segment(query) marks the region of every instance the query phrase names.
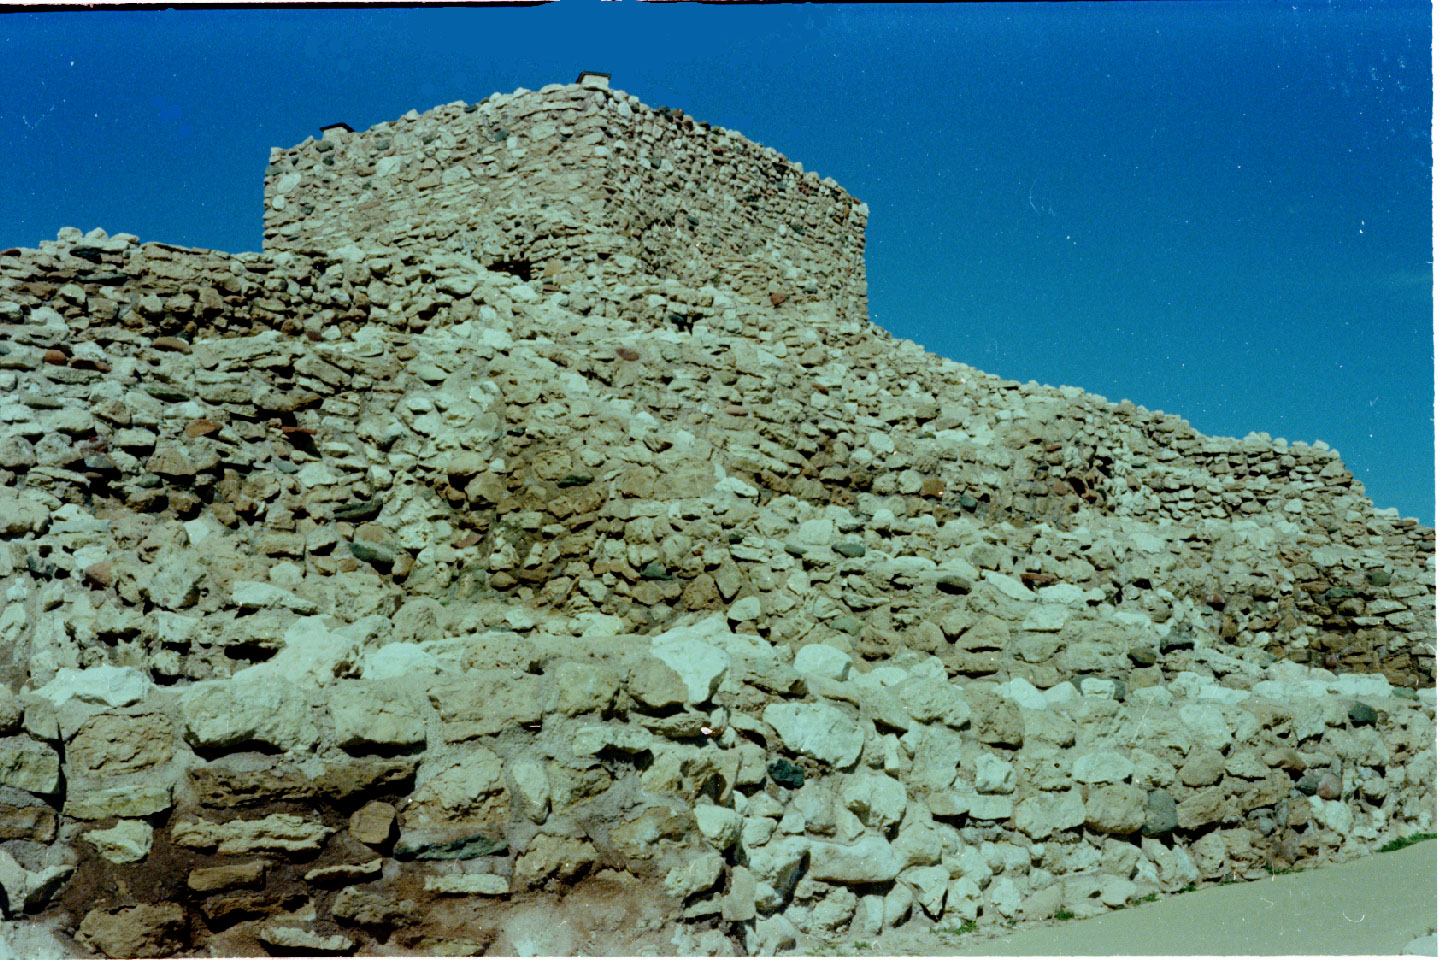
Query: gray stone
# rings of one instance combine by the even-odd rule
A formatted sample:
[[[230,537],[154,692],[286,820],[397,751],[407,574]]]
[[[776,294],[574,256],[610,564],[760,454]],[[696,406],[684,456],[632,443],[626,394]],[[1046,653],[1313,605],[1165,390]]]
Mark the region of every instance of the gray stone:
[[[884,838],[873,834],[866,834],[850,845],[814,840],[809,842],[810,860],[809,876],[819,881],[845,885],[862,885],[891,882],[905,865]]]
[[[860,754],[864,741],[864,734],[857,722],[835,707],[828,704],[772,703],[764,709],[763,718],[779,735],[786,748],[842,769],[852,766]]]

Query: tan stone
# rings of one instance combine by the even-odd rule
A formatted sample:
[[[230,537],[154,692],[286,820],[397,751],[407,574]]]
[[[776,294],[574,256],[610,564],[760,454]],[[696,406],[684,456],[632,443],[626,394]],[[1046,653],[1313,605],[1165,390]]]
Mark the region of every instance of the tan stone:
[[[86,914],[76,933],[76,939],[86,948],[112,958],[149,957],[169,956],[181,946],[185,928],[185,912],[179,904],[169,902],[116,908],[97,907]]]
[[[206,894],[233,889],[239,887],[262,887],[267,864],[260,859],[191,870],[187,878],[187,884],[190,889],[201,894]]]
[[[393,836],[396,813],[396,809],[392,804],[381,801],[371,801],[352,813],[349,822],[349,833],[358,840],[370,846],[377,847],[384,845]]]

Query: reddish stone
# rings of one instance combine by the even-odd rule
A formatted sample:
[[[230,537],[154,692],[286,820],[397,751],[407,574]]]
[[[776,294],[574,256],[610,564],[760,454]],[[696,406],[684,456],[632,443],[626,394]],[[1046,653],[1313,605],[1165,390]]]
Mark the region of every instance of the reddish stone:
[[[54,365],[63,366],[68,363],[68,359],[66,355],[62,350],[56,349],[49,349],[44,353],[42,358],[43,362]]]
[[[1334,800],[1339,798],[1341,791],[1341,779],[1333,773],[1326,773],[1320,779],[1316,791],[1316,795],[1323,799]]]
[[[621,347],[616,350],[617,355],[621,360],[632,361],[638,360],[640,355],[637,351],[628,347]]]
[[[783,304],[788,299],[788,295],[776,292],[770,294],[770,301],[773,307],[777,307]]]
[[[107,362],[90,358],[78,357],[70,360],[70,366],[77,369],[88,369],[103,373],[109,372],[111,368]]]
[[[185,436],[192,439],[211,435],[221,430],[221,424],[209,419],[202,418],[193,421],[185,427],[184,432]]]
[[[100,561],[84,569],[84,579],[93,586],[103,589],[108,588],[113,582],[113,572],[109,563],[105,561]]]
[[[179,338],[172,336],[162,336],[152,340],[152,346],[157,349],[164,350],[169,350],[187,354],[191,353],[191,348],[190,344]]]

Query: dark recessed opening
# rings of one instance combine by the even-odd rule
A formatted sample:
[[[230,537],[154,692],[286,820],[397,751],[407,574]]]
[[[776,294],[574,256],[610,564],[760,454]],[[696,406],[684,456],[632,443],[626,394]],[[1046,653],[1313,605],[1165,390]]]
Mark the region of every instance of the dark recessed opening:
[[[506,273],[516,277],[523,281],[529,281],[531,277],[531,262],[525,258],[518,259],[500,260],[492,262],[487,269],[493,272]]]

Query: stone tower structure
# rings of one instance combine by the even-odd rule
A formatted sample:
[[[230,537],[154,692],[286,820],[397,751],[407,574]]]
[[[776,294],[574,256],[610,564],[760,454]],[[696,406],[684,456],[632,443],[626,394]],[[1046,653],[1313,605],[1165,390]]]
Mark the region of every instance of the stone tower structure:
[[[351,244],[372,244],[429,255],[458,252],[527,279],[533,273],[567,286],[579,281],[658,281],[694,288],[710,285],[758,303],[786,302],[815,319],[865,319],[866,285],[863,255],[868,209],[836,184],[729,130],[696,120],[676,109],[652,109],[591,73],[582,82],[494,96],[479,104],[452,103],[353,133],[337,126],[289,150],[274,149],[265,180],[265,247],[270,251],[319,252]]]

